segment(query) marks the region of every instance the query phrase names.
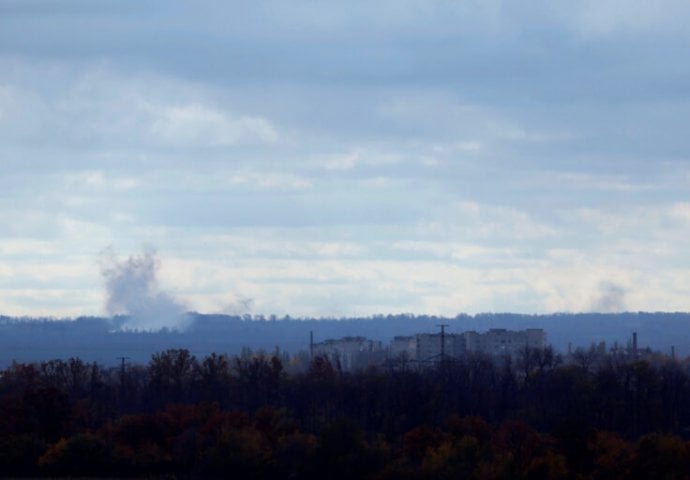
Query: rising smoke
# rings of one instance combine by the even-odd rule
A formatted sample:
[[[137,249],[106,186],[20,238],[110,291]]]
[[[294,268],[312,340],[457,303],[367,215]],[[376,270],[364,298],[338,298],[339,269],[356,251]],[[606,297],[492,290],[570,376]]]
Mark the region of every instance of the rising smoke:
[[[140,255],[131,256],[121,261],[110,248],[101,255],[101,272],[105,282],[107,298],[105,308],[110,316],[125,315],[124,323],[119,327],[123,329],[136,330],[157,331],[165,328],[173,330],[183,330],[189,326],[191,319],[184,306],[167,293],[160,291],[157,280],[157,273],[161,264],[154,250],[146,250]]]
[[[251,313],[253,307],[254,301],[252,298],[241,297],[237,296],[235,301],[225,305],[221,312],[222,313],[228,315],[236,316],[243,315]]]
[[[612,283],[605,282],[605,283],[600,284],[600,290],[593,300],[591,304],[590,310],[594,312],[605,313],[617,313],[626,311],[625,299],[626,291],[622,286]]]

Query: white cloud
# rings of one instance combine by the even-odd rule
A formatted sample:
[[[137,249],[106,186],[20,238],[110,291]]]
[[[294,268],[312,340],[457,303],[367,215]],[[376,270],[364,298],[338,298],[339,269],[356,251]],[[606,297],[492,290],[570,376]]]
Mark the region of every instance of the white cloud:
[[[679,220],[685,224],[685,226],[690,227],[690,203],[678,203],[670,206],[670,216],[675,219]]]
[[[102,170],[88,170],[78,172],[65,174],[58,177],[56,181],[62,181],[70,191],[86,189],[95,190],[101,193],[111,191],[122,192],[135,189],[141,185],[140,179],[133,177],[109,175]]]
[[[145,149],[168,147],[220,147],[272,143],[279,139],[278,129],[268,120],[259,115],[241,113],[212,101],[205,90],[191,83],[159,75],[125,75],[110,68],[101,66],[88,69],[78,74],[58,70],[52,74],[60,76],[65,88],[48,90],[7,84],[0,88],[0,122],[8,126],[3,137],[16,142],[32,139],[44,146],[63,147],[65,143],[97,150],[100,157],[104,151],[137,147]],[[40,70],[25,66],[26,75],[39,74]]]
[[[610,36],[623,33],[652,33],[661,30],[665,32],[676,31],[684,32],[686,27],[686,21],[690,16],[690,10],[687,3],[681,0],[662,0],[653,4],[642,0],[610,0],[602,2],[590,0],[576,5],[571,5],[564,9],[564,14],[569,16],[568,23],[572,22],[581,34],[592,37]]]
[[[229,183],[234,186],[244,186],[267,190],[279,189],[298,190],[305,190],[313,187],[313,182],[308,178],[299,175],[267,172],[256,172],[244,171],[229,175],[227,179]]]
[[[274,127],[264,118],[249,116],[231,116],[202,104],[188,104],[188,105],[165,107],[153,106],[149,132],[164,145],[207,147],[231,146],[240,144],[274,142],[278,139],[278,135]]]
[[[643,206],[622,206],[614,208],[583,208],[574,210],[578,220],[585,223],[580,225],[586,228],[591,226],[607,236],[617,236],[621,239],[628,237],[660,240],[675,241],[690,233],[689,210],[688,204],[678,202],[678,203]]]
[[[397,241],[393,243],[392,248],[401,252],[408,252],[424,254],[434,258],[456,261],[461,262],[469,260],[484,262],[488,264],[492,264],[500,261],[504,262],[514,256],[514,252],[508,248],[501,248],[489,247],[479,244],[464,244],[445,241],[411,240]]]
[[[447,208],[439,209],[440,214],[445,217],[442,223],[437,221],[427,226],[431,229],[445,231],[452,235],[462,235],[466,238],[481,239],[491,242],[500,242],[554,237],[558,237],[561,233],[559,229],[553,226],[535,219],[530,212],[512,207],[488,205],[473,201],[462,200],[464,201],[452,202]]]
[[[48,241],[29,238],[13,238],[0,240],[0,253],[5,259],[13,256],[29,254],[37,256],[51,255],[56,253],[54,244]]]
[[[398,153],[382,151],[369,148],[357,148],[346,153],[326,155],[316,160],[318,162],[323,162],[323,165],[326,170],[342,171],[351,170],[360,166],[370,166],[395,165],[401,161],[401,157]]]
[[[533,184],[542,188],[567,189],[570,190],[598,190],[608,192],[641,192],[657,190],[660,187],[650,182],[641,182],[636,180],[632,180],[624,175],[599,174],[576,172],[544,172],[546,173],[536,175],[533,180]]]

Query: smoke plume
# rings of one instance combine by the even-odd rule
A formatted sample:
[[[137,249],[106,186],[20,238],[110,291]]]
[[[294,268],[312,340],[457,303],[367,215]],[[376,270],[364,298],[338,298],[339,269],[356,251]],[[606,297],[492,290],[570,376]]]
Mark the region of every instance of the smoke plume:
[[[235,301],[228,304],[222,309],[222,313],[229,315],[237,315],[237,316],[251,313],[253,306],[254,301],[252,298],[240,297],[236,297]]]
[[[622,286],[611,283],[601,283],[598,295],[593,299],[590,310],[594,312],[605,313],[610,313],[623,312],[626,310],[625,301],[626,290]]]
[[[173,330],[183,330],[188,326],[191,320],[184,306],[167,293],[160,291],[157,280],[157,273],[161,264],[153,250],[146,250],[140,255],[131,256],[124,260],[119,260],[112,250],[106,250],[103,255],[101,261],[101,270],[105,283],[107,296],[105,308],[109,315],[127,315],[121,328],[125,329],[155,331],[165,328]]]

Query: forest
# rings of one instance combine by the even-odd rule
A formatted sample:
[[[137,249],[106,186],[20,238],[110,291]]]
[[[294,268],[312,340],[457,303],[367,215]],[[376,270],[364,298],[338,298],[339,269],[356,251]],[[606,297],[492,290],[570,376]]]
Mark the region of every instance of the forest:
[[[340,371],[324,357],[293,356],[277,350],[271,354],[246,349],[239,355],[211,354],[198,359],[187,349],[171,349],[155,353],[147,364],[122,361],[119,367],[106,367],[75,358],[29,363],[14,363],[0,372],[0,476],[195,478],[320,478],[421,479],[428,478],[525,479],[687,478],[690,468],[690,373],[688,361],[661,355],[633,358],[613,351],[597,357],[579,349],[567,363],[551,350],[525,349],[516,359],[470,355],[424,367],[392,363],[355,372]]]

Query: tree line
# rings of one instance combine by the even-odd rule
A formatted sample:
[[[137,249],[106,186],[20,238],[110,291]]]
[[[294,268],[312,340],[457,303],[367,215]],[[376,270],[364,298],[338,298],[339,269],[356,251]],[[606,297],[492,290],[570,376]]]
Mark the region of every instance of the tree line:
[[[448,324],[448,333],[471,331],[483,332],[494,326],[518,331],[528,328],[542,328],[547,334],[550,343],[560,351],[566,351],[569,345],[588,345],[591,341],[625,344],[634,330],[638,333],[641,344],[669,353],[673,350],[682,355],[690,355],[690,338],[687,334],[687,326],[690,322],[690,313],[628,312],[616,314],[556,314],[534,315],[502,313],[462,314],[452,317],[404,314],[376,315],[372,317],[329,319],[224,315],[189,313],[190,323],[185,330],[162,329],[157,331],[128,330],[128,317],[81,317],[73,319],[25,318],[0,317],[0,368],[6,368],[12,361],[33,362],[74,356],[90,361],[111,365],[117,356],[126,355],[138,363],[147,363],[155,352],[172,348],[186,348],[200,358],[215,352],[239,353],[243,347],[271,350],[275,345],[294,353],[307,347],[312,331],[316,342],[350,336],[361,336],[387,344],[396,336],[414,335],[423,332],[438,332],[437,324]]]
[[[129,476],[197,478],[448,478],[686,478],[690,472],[690,376],[687,362],[652,354],[641,360],[613,352],[593,356],[581,350],[567,363],[551,350],[526,349],[515,359],[472,355],[419,368],[393,363],[353,372],[341,371],[325,357],[244,351],[241,355],[209,355],[198,359],[186,349],[170,349],[154,354],[148,363],[109,368],[75,358],[34,363],[15,363],[0,372],[0,476]]]

